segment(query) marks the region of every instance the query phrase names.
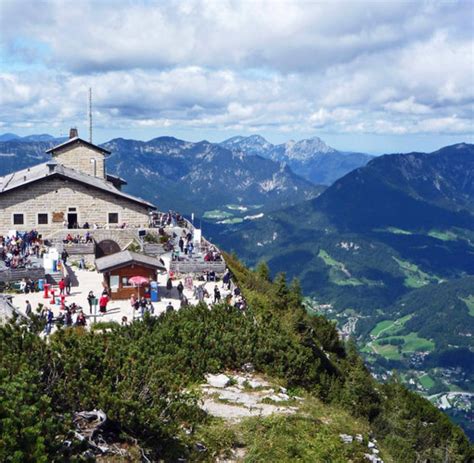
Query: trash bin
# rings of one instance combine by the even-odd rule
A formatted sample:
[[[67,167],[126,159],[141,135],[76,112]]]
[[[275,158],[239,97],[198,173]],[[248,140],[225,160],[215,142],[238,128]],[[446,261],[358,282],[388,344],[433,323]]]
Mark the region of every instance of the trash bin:
[[[43,279],[39,279],[38,282],[38,287],[39,291],[43,291],[44,287],[44,281]]]
[[[152,281],[150,284],[150,294],[151,302],[158,302],[159,298],[158,297],[158,284],[156,281]]]

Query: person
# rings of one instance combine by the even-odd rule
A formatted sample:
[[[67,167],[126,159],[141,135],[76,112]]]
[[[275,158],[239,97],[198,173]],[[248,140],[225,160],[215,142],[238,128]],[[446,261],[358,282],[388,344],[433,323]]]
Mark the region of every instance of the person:
[[[132,294],[130,298],[130,305],[133,310],[136,310],[138,307],[138,301],[135,295],[136,294]]]
[[[106,313],[107,305],[109,301],[107,294],[102,294],[101,298],[100,296],[99,304],[100,312],[104,314]]]
[[[84,257],[81,257],[79,263],[79,268],[80,270],[84,270],[85,268],[85,262]]]
[[[59,285],[60,295],[62,295],[64,294],[66,285],[65,282],[64,278],[61,278],[60,282],[59,280]]]
[[[179,240],[179,247],[182,254],[184,251],[184,241],[182,237]]]
[[[71,291],[71,277],[70,279],[69,275],[65,275],[67,276],[64,279],[65,287],[67,295],[70,295]]]
[[[64,264],[68,263],[67,262],[67,260],[69,256],[68,252],[64,249],[61,254],[61,258]]]
[[[121,324],[122,326],[126,326],[128,322],[128,320],[126,316],[123,316],[121,320]]]
[[[223,289],[226,285],[227,287],[227,289],[230,290],[230,285],[231,277],[230,272],[227,268],[222,279],[222,285]]]
[[[95,299],[95,295],[94,295],[93,291],[89,291],[87,298],[87,299],[89,306],[90,310],[90,314],[92,314],[92,311]]]
[[[215,285],[214,290],[214,304],[219,303],[221,299],[221,295],[217,285]]]
[[[180,303],[180,308],[186,307],[189,303],[188,299],[183,294],[183,296]]]
[[[72,315],[70,310],[68,309],[70,308],[66,308],[65,310],[65,314],[64,323],[66,326],[71,326],[73,322],[72,319]]]
[[[168,296],[171,295],[173,285],[172,284],[172,279],[170,278],[168,278],[166,286]]]
[[[32,312],[32,307],[29,301],[30,300],[26,300],[26,307],[25,312],[27,317],[30,317]]]
[[[81,311],[80,311],[77,317],[76,321],[76,325],[79,326],[86,326],[86,318],[83,312]]]
[[[146,310],[148,313],[153,315],[154,314],[154,310],[155,310],[153,305],[151,301],[152,300],[149,300],[147,301]]]
[[[147,307],[147,301],[145,297],[141,297],[139,305],[140,306],[141,314],[142,318],[144,315],[145,311]]]
[[[52,325],[54,317],[54,315],[51,309],[48,306],[46,313],[46,317],[45,334],[48,335],[51,333]]]
[[[180,281],[177,287],[179,299],[181,299],[183,298],[183,294],[184,288],[183,283]]]
[[[166,307],[166,311],[167,313],[170,312],[174,311],[174,308],[171,302],[170,301]]]

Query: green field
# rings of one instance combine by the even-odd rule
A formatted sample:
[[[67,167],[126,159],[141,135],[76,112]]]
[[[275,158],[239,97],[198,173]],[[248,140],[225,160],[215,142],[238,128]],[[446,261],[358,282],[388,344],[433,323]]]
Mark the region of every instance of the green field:
[[[399,259],[392,255],[393,258],[398,264],[405,275],[405,279],[404,283],[406,287],[413,288],[419,288],[428,284],[439,281],[439,278],[424,272],[415,264],[410,262]]]
[[[427,390],[431,389],[435,384],[434,380],[427,374],[423,374],[419,379],[420,384]]]
[[[404,336],[393,336],[381,338],[373,341],[372,345],[373,351],[381,355],[390,360],[399,360],[402,358],[402,354],[410,354],[415,352],[428,351],[432,351],[435,346],[434,342],[424,338],[418,337],[417,333],[412,332]],[[378,343],[383,340],[385,341],[399,339],[403,340],[403,343],[400,347],[400,353],[399,350],[399,346],[387,344],[382,345]]]
[[[449,231],[432,230],[428,232],[428,236],[444,241],[456,241],[458,238],[456,234],[450,231]]]
[[[413,332],[405,336],[400,336],[399,338],[403,339],[405,343],[402,347],[402,351],[405,353],[409,353],[423,351],[431,351],[434,349],[435,345],[433,341],[424,338],[418,337],[417,333]]]
[[[408,235],[412,235],[413,233],[407,230],[402,229],[394,227],[388,227],[384,229],[378,229],[375,231],[380,231],[389,232],[395,234]]]
[[[401,360],[402,356],[398,349],[398,346],[387,345],[383,345],[383,346],[377,344],[376,349],[375,351],[380,355],[384,357],[389,360]]]
[[[217,223],[221,224],[233,224],[242,223],[244,219],[237,217],[232,217],[234,218],[229,218],[222,220]]]
[[[326,265],[331,267],[329,275],[331,282],[337,285],[342,286],[351,286],[370,285],[374,285],[381,284],[378,282],[373,282],[369,280],[365,279],[360,279],[350,276],[350,274],[343,263],[336,260],[327,253],[324,249],[319,249],[318,257],[322,259]]]
[[[229,218],[233,217],[233,214],[225,211],[217,210],[209,210],[211,211],[206,211],[203,215],[204,220],[205,219],[213,219],[217,220]]]
[[[248,210],[248,207],[246,206],[235,204],[229,204],[225,206],[225,207],[230,210],[240,211],[244,211],[244,212]]]
[[[469,310],[469,315],[473,316],[474,318],[474,295],[469,295],[469,296],[465,298],[461,298],[465,303],[467,306]]]
[[[403,328],[405,323],[414,315],[410,314],[396,320],[383,320],[376,325],[370,333],[371,336],[378,337],[382,332],[384,336],[392,336],[396,334]]]
[[[383,320],[376,325],[370,333],[371,336],[377,337],[380,333],[381,331],[385,331],[395,323],[393,320]]]

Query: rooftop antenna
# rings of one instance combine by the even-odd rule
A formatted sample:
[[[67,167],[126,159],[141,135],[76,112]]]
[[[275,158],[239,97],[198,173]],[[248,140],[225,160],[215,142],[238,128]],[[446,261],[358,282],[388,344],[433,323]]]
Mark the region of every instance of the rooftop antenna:
[[[89,88],[89,142],[92,143],[92,88]]]

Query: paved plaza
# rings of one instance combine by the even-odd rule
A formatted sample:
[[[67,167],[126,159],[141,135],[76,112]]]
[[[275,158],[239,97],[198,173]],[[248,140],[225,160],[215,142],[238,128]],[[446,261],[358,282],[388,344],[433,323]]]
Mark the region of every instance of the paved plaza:
[[[65,300],[66,306],[74,303],[81,307],[87,319],[87,323],[90,327],[91,322],[112,321],[120,323],[125,315],[129,322],[136,318],[141,318],[140,310],[133,310],[129,300],[113,300],[109,301],[106,314],[99,313],[98,306],[96,314],[90,314],[87,298],[89,291],[93,291],[96,297],[100,297],[103,290],[103,278],[101,274],[95,271],[73,269],[76,280],[73,284],[70,295]],[[173,289],[167,292],[166,285],[168,278],[168,272],[163,272],[158,275],[158,286],[159,302],[153,302],[154,314],[156,316],[166,311],[166,307],[171,304],[176,311],[180,309],[180,301],[176,287],[181,280],[185,288],[183,293],[190,305],[199,303],[194,294],[194,290],[186,287],[184,277],[173,279]],[[13,298],[13,305],[25,314],[26,300],[30,302],[34,312],[40,303],[52,309],[55,317],[61,313],[60,305],[50,303],[51,297],[45,300],[43,292],[25,294],[15,294]],[[211,305],[213,301],[215,284],[217,284],[223,300],[231,292],[222,286],[222,281],[216,282],[207,282],[193,279],[193,287],[203,285],[209,294],[209,298],[205,298],[205,302]],[[137,288],[136,295],[143,295],[144,288]],[[56,295],[59,290],[55,287]]]

